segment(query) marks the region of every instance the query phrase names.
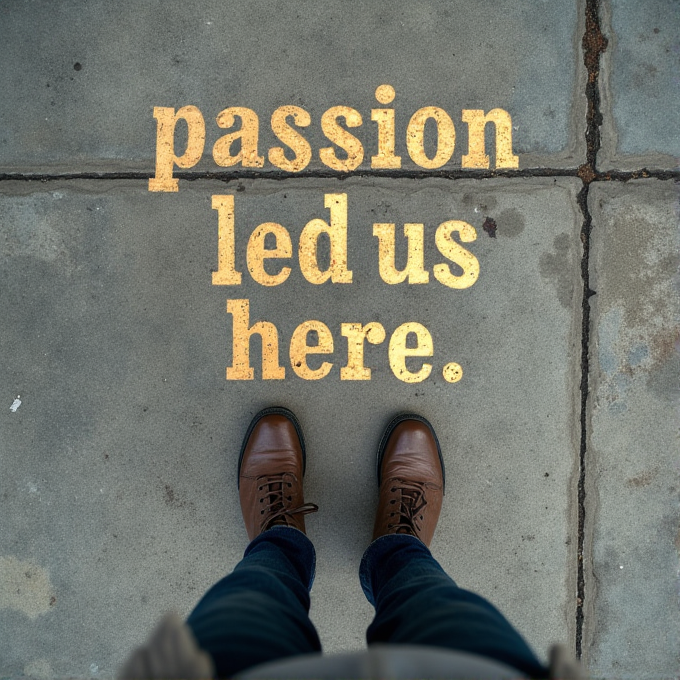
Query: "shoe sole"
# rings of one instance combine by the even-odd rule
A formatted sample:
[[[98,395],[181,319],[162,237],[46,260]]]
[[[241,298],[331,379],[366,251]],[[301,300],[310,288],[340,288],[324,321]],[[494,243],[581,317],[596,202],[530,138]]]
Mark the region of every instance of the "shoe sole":
[[[269,407],[262,410],[255,415],[248,428],[243,440],[238,460],[237,479],[237,489],[240,489],[240,472],[244,453],[250,437],[257,423],[264,417],[270,415],[280,415],[285,417],[293,424],[300,442],[302,454],[302,463],[303,477],[306,469],[306,450],[304,438],[300,424],[296,416],[289,410],[283,407]]]
[[[377,461],[377,469],[378,487],[381,483],[381,468],[387,443],[396,426],[402,422],[408,420],[414,420],[425,424],[429,429],[435,441],[442,471],[442,492],[445,493],[445,467],[438,438],[431,423],[425,418],[417,414],[409,413],[403,413],[394,417],[388,425],[383,434],[378,448]]]

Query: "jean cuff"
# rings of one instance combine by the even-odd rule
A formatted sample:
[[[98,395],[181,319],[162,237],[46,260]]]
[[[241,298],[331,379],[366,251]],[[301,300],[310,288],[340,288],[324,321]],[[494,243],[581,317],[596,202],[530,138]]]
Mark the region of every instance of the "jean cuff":
[[[427,556],[431,554],[428,548],[416,537],[408,534],[389,534],[377,538],[369,545],[362,557],[359,571],[361,587],[367,599],[371,605],[376,606],[375,592],[376,588],[375,580],[379,574],[384,576],[382,563],[384,559],[402,548],[409,547],[418,552],[424,552]]]
[[[263,532],[250,542],[245,551],[244,558],[256,547],[264,543],[270,543],[282,550],[299,574],[304,585],[310,592],[315,579],[316,567],[316,556],[315,549],[311,541],[304,532],[294,527],[277,525]]]

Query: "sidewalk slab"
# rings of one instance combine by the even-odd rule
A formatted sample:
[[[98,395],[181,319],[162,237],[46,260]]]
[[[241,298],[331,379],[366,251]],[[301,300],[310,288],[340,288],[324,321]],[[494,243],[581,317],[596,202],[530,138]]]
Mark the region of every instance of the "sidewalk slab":
[[[603,31],[609,41],[608,49],[601,55],[600,85],[603,120],[601,131],[602,144],[597,159],[598,169],[602,171],[612,170],[629,171],[645,168],[652,170],[677,170],[680,166],[680,138],[677,127],[677,112],[680,104],[680,42],[677,29],[680,24],[680,4],[666,0],[650,0],[642,3],[631,0],[610,0],[601,4]]]
[[[648,180],[619,184],[593,184],[590,189],[589,204],[593,217],[590,287],[597,292],[592,298],[590,434],[586,517],[592,537],[592,572],[587,577],[584,653],[591,677],[644,678],[677,677],[680,671],[680,604],[678,599],[680,534],[680,449],[678,442],[680,417],[680,227],[678,187],[670,182]]]
[[[5,319],[1,343],[0,490],[6,521],[0,525],[0,674],[7,676],[108,678],[168,608],[186,616],[208,587],[234,567],[247,543],[236,495],[236,465],[241,439],[252,416],[266,405],[283,404],[299,415],[309,447],[305,497],[322,508],[306,522],[319,557],[311,613],[327,652],[360,648],[372,613],[359,588],[356,570],[371,533],[376,500],[375,453],[384,426],[395,413],[411,410],[429,417],[439,434],[447,468],[447,494],[432,552],[459,584],[492,599],[543,656],[551,642],[574,640],[577,525],[573,502],[578,471],[581,216],[575,199],[581,183],[574,179],[456,181],[355,179],[186,183],[177,194],[154,194],[140,181],[3,182],[0,188],[2,224],[0,318]],[[325,194],[347,195],[349,283],[311,284],[303,277],[296,253],[302,228],[313,218],[330,220]],[[227,300],[249,300],[250,324],[262,320],[276,324],[284,380],[262,380],[259,340],[252,340],[253,380],[226,380],[233,353],[233,313],[227,313]],[[423,223],[426,284],[386,284],[379,273],[374,223],[397,224],[397,268],[407,261],[403,223]],[[245,257],[250,234],[263,222],[277,222],[289,232],[294,248],[289,279],[276,287],[254,282]],[[448,262],[435,246],[435,231],[447,220],[466,221],[477,235],[463,244],[479,263],[479,280],[463,290],[436,281],[434,265]],[[422,383],[404,383],[389,366],[388,342],[398,325],[419,322],[433,337],[433,357],[407,357],[405,369],[413,373],[428,361],[433,371]],[[307,358],[313,371],[325,360],[333,364],[326,378],[300,379],[288,357],[292,333],[305,319],[322,321],[333,335],[334,352]],[[234,196],[236,269],[242,273],[241,285],[212,285],[212,270],[217,269],[218,211],[211,208],[214,195]],[[371,380],[340,380],[348,349],[340,323],[382,323],[387,339],[364,349]],[[442,368],[452,361],[463,367],[462,380],[447,383]],[[271,276],[286,262],[268,260],[265,269]],[[321,246],[320,267],[330,259]]]
[[[365,154],[359,170],[369,169],[377,147],[377,124],[371,120],[371,109],[384,107],[373,97],[377,87],[385,83],[395,87],[396,149],[405,171],[424,170],[410,159],[406,146],[406,129],[412,115],[422,107],[437,106],[449,113],[456,132],[455,150],[443,170],[461,169],[461,156],[467,152],[467,124],[462,121],[462,109],[504,109],[511,115],[514,153],[519,155],[519,167],[577,167],[585,157],[584,134],[585,119],[584,76],[580,46],[583,29],[577,2],[499,1],[492,5],[446,0],[414,3],[404,0],[321,3],[309,0],[287,3],[258,0],[233,4],[215,0],[175,2],[122,0],[114,9],[105,0],[77,0],[66,4],[39,0],[0,5],[0,54],[4,67],[0,76],[0,173],[68,173],[135,171],[153,173],[156,148],[155,107],[197,106],[206,122],[204,159],[191,169],[210,172],[250,169],[218,166],[212,156],[213,145],[225,132],[214,120],[226,107],[249,107],[259,116],[259,151],[266,163],[258,172],[282,172],[268,161],[267,150],[281,145],[270,129],[270,117],[278,107],[292,105],[305,109],[312,117],[309,128],[298,128],[310,142],[314,157],[306,170],[336,172],[319,161],[319,149],[330,146],[320,127],[322,113],[335,106],[353,107],[360,113],[364,125],[350,130],[363,143]],[[426,128],[426,152],[433,158],[436,139],[432,120]],[[185,143],[184,122],[177,126],[177,156]],[[492,147],[492,124],[487,127],[487,149]]]

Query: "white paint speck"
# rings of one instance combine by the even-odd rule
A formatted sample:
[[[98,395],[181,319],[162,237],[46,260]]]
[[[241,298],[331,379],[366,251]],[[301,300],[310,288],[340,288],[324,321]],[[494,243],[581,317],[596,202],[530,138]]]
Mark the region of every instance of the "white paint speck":
[[[20,395],[18,395],[14,400],[11,406],[10,407],[10,411],[14,413],[15,412],[16,412],[21,405]]]
[[[28,487],[29,493],[34,494],[32,493],[37,493],[38,489],[37,490],[37,485],[33,483],[28,483]]]
[[[99,672],[99,668],[97,664],[92,663],[90,667],[90,673],[95,674]]]
[[[206,24],[210,26],[211,25],[214,23],[211,21],[207,21]]]
[[[618,567],[622,570],[624,567],[625,566],[621,565]]]

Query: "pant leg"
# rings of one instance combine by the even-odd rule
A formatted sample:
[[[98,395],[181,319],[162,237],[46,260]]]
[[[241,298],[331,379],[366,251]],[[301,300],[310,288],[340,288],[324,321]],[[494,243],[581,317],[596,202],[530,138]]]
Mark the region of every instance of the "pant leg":
[[[458,587],[432,556],[428,548],[415,537],[407,535],[388,535],[375,540],[366,551],[362,559],[360,570],[361,584],[368,601],[376,607],[376,616],[367,631],[368,644],[379,642],[436,646],[475,654],[493,659],[518,669],[533,678],[547,677],[547,670],[540,662],[521,636],[497,609],[481,596]]]
[[[315,552],[312,544],[302,531],[289,527],[277,526],[262,533],[249,544],[242,560],[230,574],[222,579],[207,592],[192,612],[187,621],[200,647],[210,653],[215,664],[218,678],[229,677],[251,666],[295,655],[321,651],[319,636],[308,616],[310,601],[309,593],[314,579],[315,563]]]

